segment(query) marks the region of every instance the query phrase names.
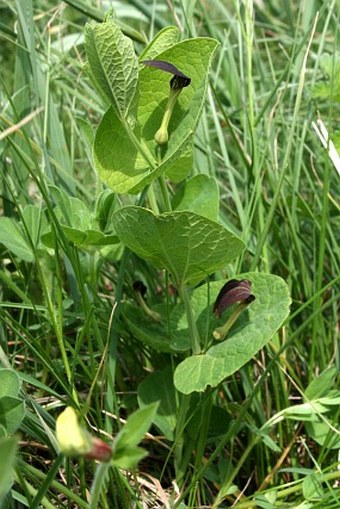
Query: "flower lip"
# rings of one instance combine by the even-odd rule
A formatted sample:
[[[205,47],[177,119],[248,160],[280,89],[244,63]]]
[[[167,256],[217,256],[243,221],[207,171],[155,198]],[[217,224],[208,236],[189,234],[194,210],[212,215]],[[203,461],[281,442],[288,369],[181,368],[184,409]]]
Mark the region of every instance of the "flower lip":
[[[251,292],[251,281],[246,279],[242,280],[231,279],[223,286],[218,295],[214,304],[213,310],[215,315],[220,318],[223,312],[229,307],[235,303],[240,302],[248,304],[255,300],[255,296]]]
[[[141,62],[145,65],[157,68],[164,71],[180,77],[190,79],[190,78],[183,73],[176,67],[172,64],[166,61],[160,60],[145,60]]]

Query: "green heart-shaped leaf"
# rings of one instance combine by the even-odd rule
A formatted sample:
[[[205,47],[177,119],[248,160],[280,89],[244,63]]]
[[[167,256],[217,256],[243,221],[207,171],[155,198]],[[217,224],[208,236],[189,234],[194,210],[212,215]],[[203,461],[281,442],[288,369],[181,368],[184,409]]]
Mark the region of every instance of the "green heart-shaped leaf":
[[[55,214],[66,237],[69,241],[80,247],[89,248],[92,246],[103,246],[118,243],[118,239],[116,235],[110,232],[106,233],[101,232],[98,227],[98,221],[94,214],[89,210],[84,202],[77,198],[68,196],[67,194],[54,186],[48,186],[57,205],[55,209]],[[54,232],[51,230],[41,236],[43,242],[47,247],[54,248],[56,241]]]
[[[30,262],[34,262],[34,254],[28,240],[22,231],[21,227],[18,222],[11,218],[7,217],[0,217],[0,243],[4,244],[9,251],[19,258],[25,261]]]
[[[0,438],[0,459],[1,457],[0,466],[0,507],[5,507],[9,505],[5,502],[3,506],[3,504],[5,496],[10,489],[13,481],[14,473],[14,468],[16,456],[17,444],[17,438]]]
[[[8,435],[13,434],[18,428],[25,415],[25,408],[23,400],[17,397],[9,396],[4,396],[0,398],[0,424],[5,428]]]
[[[166,178],[170,179],[172,182],[177,183],[182,182],[191,172],[193,168],[193,144],[191,143],[186,146],[186,147],[179,158],[175,160],[175,162],[168,167],[166,173]]]
[[[188,210],[199,213],[214,221],[218,221],[219,207],[219,189],[216,179],[203,174],[199,174],[189,179],[179,190],[176,194],[173,200],[173,208],[177,210]]]
[[[192,356],[187,358],[177,366],[174,377],[174,382],[177,389],[185,395],[195,391],[204,391],[207,386],[215,387],[225,378],[229,376],[246,364],[273,336],[288,315],[291,301],[286,283],[279,277],[273,275],[254,273],[247,273],[239,276],[240,279],[245,278],[252,282],[252,292],[255,296],[255,300],[250,304],[240,322],[236,322],[233,335],[222,342],[213,346],[204,354]],[[210,298],[212,303],[225,282],[210,282]],[[206,288],[201,287],[194,292],[206,292]],[[195,299],[199,303],[202,299]]]
[[[149,210],[140,207],[128,206],[120,209],[113,214],[113,222],[117,234],[124,244],[142,258],[148,261],[158,268],[166,269],[171,275],[176,285],[180,286],[186,283],[194,286],[213,272],[224,267],[244,250],[245,246],[243,242],[221,225],[197,214],[186,211],[167,213],[156,216]]]
[[[138,388],[138,397],[139,405],[142,407],[151,403],[160,402],[154,420],[155,423],[168,440],[173,440],[177,419],[176,420],[177,405],[175,389],[173,383],[173,375],[171,366],[167,366],[164,370],[151,373],[146,379],[142,381]]]
[[[92,80],[101,94],[103,95],[116,110],[120,118],[128,118],[129,114],[133,113],[136,100],[136,96],[138,77],[138,61],[134,51],[132,40],[125,36],[117,25],[116,25],[109,16],[103,23],[97,24],[87,24],[85,28],[85,44],[87,56],[87,70]]]
[[[199,120],[206,94],[208,83],[208,74],[212,58],[217,46],[217,42],[208,38],[197,38],[183,41],[172,46],[161,54],[157,55],[157,59],[171,62],[184,73],[191,78],[191,84],[183,90],[179,96],[172,115],[169,130],[170,137],[160,165],[156,156],[157,145],[153,138],[160,125],[169,93],[169,80],[172,76],[160,70],[146,66],[141,69],[139,76],[139,99],[137,116],[138,124],[132,133],[128,123],[122,121],[114,109],[110,108],[105,114],[97,130],[94,146],[94,163],[102,179],[109,187],[117,192],[137,192],[157,177],[163,174],[182,154],[192,137]]]
[[[148,45],[144,50],[139,57],[139,61],[155,59],[160,53],[164,51],[178,42],[180,34],[179,29],[175,26],[167,26],[158,32],[152,41]]]
[[[17,397],[20,389],[20,379],[16,372],[12,369],[2,368],[0,371],[0,398],[4,396],[8,396]]]

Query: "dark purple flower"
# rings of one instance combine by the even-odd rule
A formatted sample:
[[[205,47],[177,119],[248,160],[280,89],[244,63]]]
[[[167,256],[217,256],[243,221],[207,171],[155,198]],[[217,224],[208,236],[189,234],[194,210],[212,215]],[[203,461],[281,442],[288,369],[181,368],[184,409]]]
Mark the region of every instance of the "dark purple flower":
[[[241,280],[231,279],[223,286],[218,295],[213,308],[214,314],[219,318],[226,309],[235,303],[240,302],[248,304],[254,300],[255,296],[251,292],[251,283],[248,279]]]
[[[145,295],[147,291],[147,288],[142,281],[138,280],[133,283],[133,289],[134,289],[136,293],[135,297],[137,301],[137,302],[141,308],[145,313],[148,316],[153,320],[157,322],[161,322],[162,318],[160,314],[154,311],[148,307],[144,299]]]
[[[144,297],[147,291],[147,288],[142,281],[138,280],[133,283],[133,288],[136,292],[140,293],[142,297]]]
[[[177,68],[172,64],[168,62],[160,60],[145,60],[141,63],[148,66],[157,68],[164,71],[180,77],[189,79],[190,81],[190,78],[183,73]]]
[[[184,87],[186,87],[191,83],[191,79],[183,73],[172,64],[168,62],[160,60],[146,60],[142,62],[145,65],[153,67],[172,74],[174,74],[170,81],[170,89],[168,101],[163,116],[160,128],[157,131],[153,137],[158,145],[164,145],[168,143],[169,137],[168,128],[172,113],[178,97]]]
[[[170,82],[170,86],[172,90],[182,89],[182,88],[186,87],[191,83],[191,79],[183,73],[177,68],[172,64],[168,62],[160,60],[146,60],[141,63],[148,66],[154,67],[163,71],[173,74],[173,77]]]

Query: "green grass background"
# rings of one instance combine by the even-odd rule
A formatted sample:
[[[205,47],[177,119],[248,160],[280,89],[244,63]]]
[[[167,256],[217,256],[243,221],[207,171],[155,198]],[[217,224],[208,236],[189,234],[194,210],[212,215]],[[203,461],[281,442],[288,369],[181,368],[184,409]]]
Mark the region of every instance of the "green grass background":
[[[138,54],[161,27],[173,24],[180,28],[182,37],[211,36],[221,43],[213,68],[207,101],[194,141],[193,175],[201,173],[216,177],[220,187],[220,220],[244,240],[249,249],[233,266],[234,273],[252,270],[279,274],[289,286],[293,302],[289,319],[267,348],[219,389],[215,403],[230,414],[228,432],[215,443],[199,444],[196,464],[194,457],[186,473],[185,496],[187,507],[229,507],[238,500],[235,507],[276,507],[273,497],[285,507],[340,507],[340,492],[331,479],[338,463],[337,450],[316,444],[303,423],[293,419],[279,422],[270,435],[282,450],[273,453],[262,439],[253,444],[253,428],[259,429],[271,416],[296,403],[301,403],[307,385],[331,365],[339,369],[339,332],[337,303],[339,299],[339,175],[311,125],[321,117],[335,143],[339,138],[340,98],[339,2],[272,0],[264,2],[217,0],[98,2],[94,1],[2,0],[0,4],[1,67],[0,110],[1,202],[1,215],[17,219],[27,231],[23,209],[30,204],[49,211],[49,220],[60,241],[54,253],[41,252],[32,239],[33,262],[21,260],[0,244],[0,364],[13,367],[22,379],[27,414],[20,428],[20,444],[12,494],[6,501],[7,507],[87,507],[88,490],[98,467],[81,460],[65,460],[62,465],[55,464],[54,419],[66,402],[78,405],[87,424],[108,438],[120,428],[120,421],[137,407],[136,390],[148,370],[163,364],[162,356],[144,347],[125,331],[113,328],[115,293],[124,290],[126,296],[137,273],[143,273],[151,289],[157,290],[158,273],[133,256],[126,261],[124,283],[118,276],[121,266],[119,249],[110,253],[80,250],[67,241],[53,212],[53,185],[82,200],[91,210],[102,187],[93,166],[91,147],[93,132],[105,110],[84,71],[83,27],[88,20],[100,21],[109,5],[113,5],[120,27],[133,39]],[[114,470],[108,474],[105,494],[100,497],[100,507],[162,507],[162,495],[171,506],[179,498],[173,485],[172,448],[154,432],[143,444],[150,454],[133,476]],[[308,498],[302,481],[311,471],[329,474],[321,497]],[[324,54],[331,55],[332,68],[324,69]],[[331,428],[339,422],[339,406],[335,407]],[[213,453],[215,458],[205,470],[201,468]],[[123,196],[122,203],[132,203],[132,198]],[[336,381],[328,390],[340,388]]]

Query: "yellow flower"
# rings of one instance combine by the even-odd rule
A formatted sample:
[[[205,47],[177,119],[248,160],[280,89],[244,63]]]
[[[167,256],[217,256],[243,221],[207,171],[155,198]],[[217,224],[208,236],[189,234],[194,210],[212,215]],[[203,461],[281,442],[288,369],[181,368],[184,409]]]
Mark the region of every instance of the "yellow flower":
[[[72,407],[68,407],[56,418],[56,436],[61,452],[67,455],[82,455],[88,453],[91,449],[91,443],[90,438],[85,429],[82,428],[79,424],[77,415],[75,411]]]

